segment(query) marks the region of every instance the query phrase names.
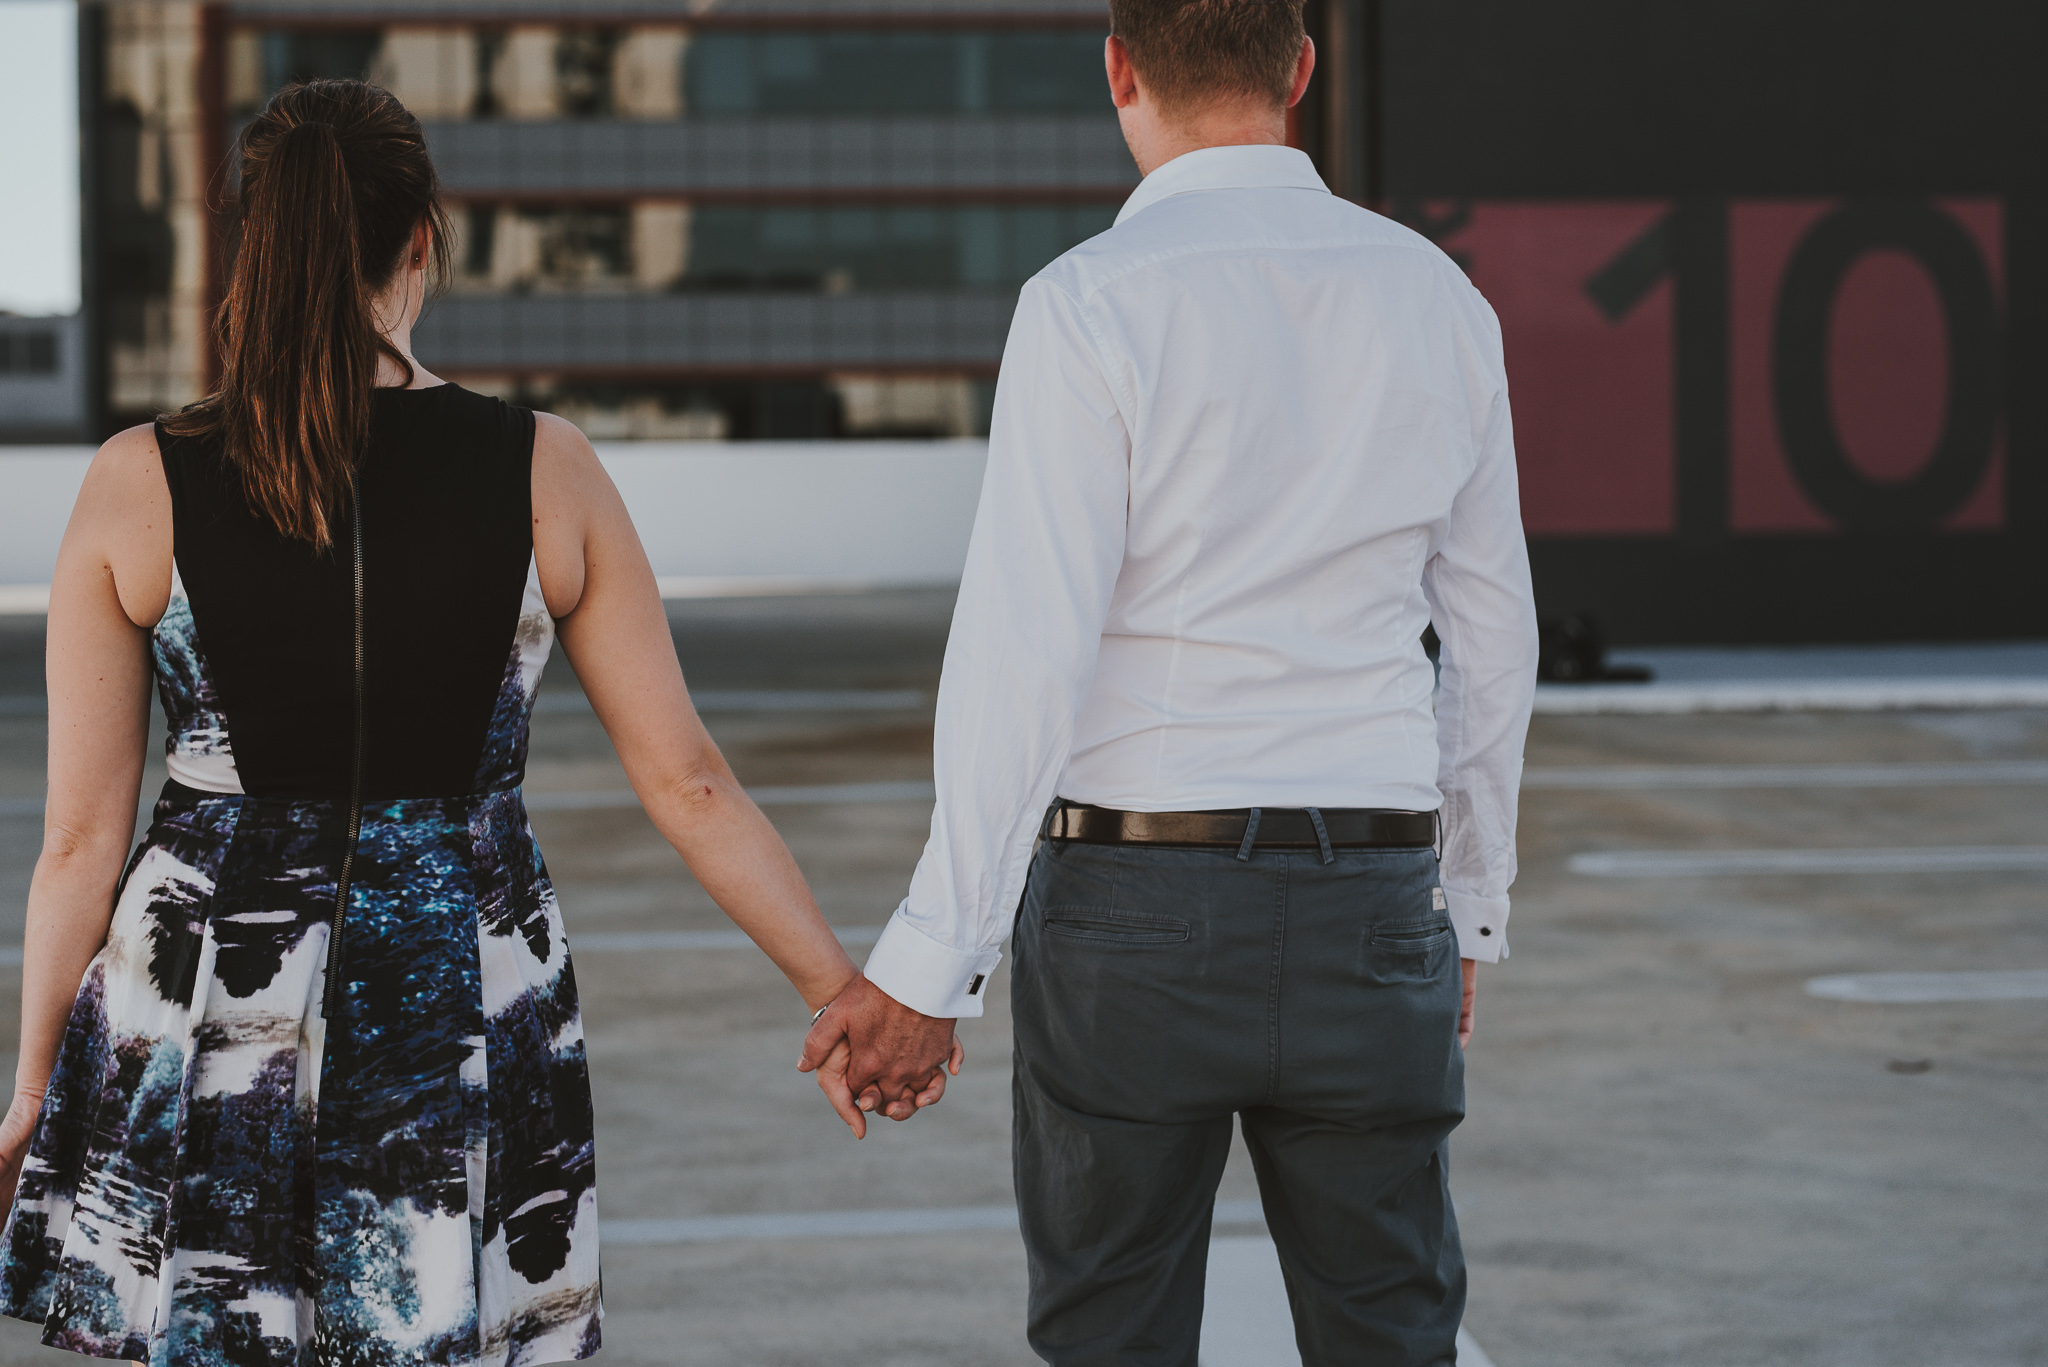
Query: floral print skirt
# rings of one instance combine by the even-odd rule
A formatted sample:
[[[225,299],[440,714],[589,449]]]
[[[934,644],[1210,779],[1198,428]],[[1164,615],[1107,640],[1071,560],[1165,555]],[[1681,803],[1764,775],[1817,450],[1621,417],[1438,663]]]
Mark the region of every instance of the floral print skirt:
[[[384,1367],[388,1364],[535,1364],[584,1358],[599,1346],[600,1302],[592,1115],[579,1009],[560,915],[517,791],[367,804],[346,920],[337,1001],[321,1010],[344,805],[205,793],[171,783],[124,879],[107,941],[82,982],[0,1249],[0,1313],[39,1323],[49,1346],[165,1367]]]

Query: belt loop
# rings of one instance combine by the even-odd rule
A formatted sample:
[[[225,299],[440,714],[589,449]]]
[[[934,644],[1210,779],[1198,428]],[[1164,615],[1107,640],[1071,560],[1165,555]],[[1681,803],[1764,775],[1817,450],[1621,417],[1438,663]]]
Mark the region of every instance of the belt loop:
[[[1431,812],[1435,833],[1433,845],[1433,851],[1440,864],[1442,859],[1444,826],[1441,807]]]
[[[1322,815],[1317,807],[1309,807],[1305,809],[1310,818],[1317,835],[1321,856],[1321,861],[1325,866],[1334,863],[1335,857]]]
[[[1048,841],[1054,838],[1052,834],[1052,828],[1055,817],[1060,815],[1064,810],[1060,801],[1057,797],[1050,803],[1042,820],[1037,837],[1042,841]]]
[[[1254,849],[1255,839],[1261,821],[1261,809],[1253,806],[1249,812],[1244,835],[1236,856],[1239,861],[1248,861]]]

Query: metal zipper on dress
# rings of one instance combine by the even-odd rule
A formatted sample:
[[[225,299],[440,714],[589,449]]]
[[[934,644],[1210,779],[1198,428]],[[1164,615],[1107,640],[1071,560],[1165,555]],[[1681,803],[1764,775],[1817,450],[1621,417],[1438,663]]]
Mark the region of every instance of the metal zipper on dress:
[[[350,799],[346,842],[338,870],[329,941],[321,1012],[324,1017],[331,1015],[342,981],[345,918],[352,886],[353,870],[361,827],[363,807],[362,784],[365,736],[365,595],[360,492],[352,491],[353,598],[354,606],[353,729]]]

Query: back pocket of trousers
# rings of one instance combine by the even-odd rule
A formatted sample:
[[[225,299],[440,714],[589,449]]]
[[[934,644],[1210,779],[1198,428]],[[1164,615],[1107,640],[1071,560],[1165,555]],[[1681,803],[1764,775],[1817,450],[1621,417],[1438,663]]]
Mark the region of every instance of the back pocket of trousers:
[[[1043,920],[1045,932],[1060,938],[1109,946],[1142,946],[1181,943],[1189,939],[1190,928],[1187,922],[1169,917],[1083,907],[1057,906],[1046,909]]]
[[[1455,949],[1455,932],[1447,919],[1438,917],[1424,920],[1375,925],[1367,930],[1363,948],[1364,974],[1368,981],[1385,984],[1432,980],[1445,969],[1444,961]]]

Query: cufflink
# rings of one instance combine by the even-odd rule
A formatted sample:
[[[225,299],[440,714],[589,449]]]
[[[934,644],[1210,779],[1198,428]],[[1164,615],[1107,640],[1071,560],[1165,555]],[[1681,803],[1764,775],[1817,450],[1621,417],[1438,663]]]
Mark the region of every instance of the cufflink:
[[[966,995],[972,996],[977,995],[986,980],[986,976],[982,974],[974,974],[966,990]]]

